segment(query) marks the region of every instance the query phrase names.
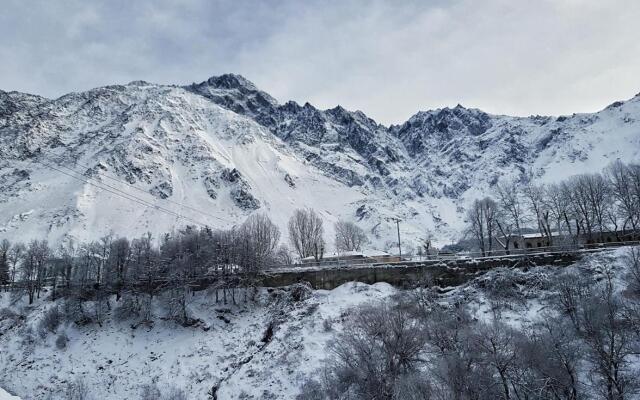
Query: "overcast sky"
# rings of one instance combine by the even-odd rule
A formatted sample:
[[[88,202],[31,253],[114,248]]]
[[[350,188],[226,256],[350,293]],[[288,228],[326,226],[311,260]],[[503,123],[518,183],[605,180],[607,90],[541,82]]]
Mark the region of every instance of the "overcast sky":
[[[327,108],[340,104],[349,109],[359,109],[383,124],[400,123],[419,110],[462,104],[494,113],[520,115],[543,114],[553,115],[595,111],[616,100],[630,98],[640,91],[640,0],[564,0],[542,1],[493,0],[427,1],[223,1],[195,0],[168,1],[114,0],[42,1],[4,0],[0,12],[0,89],[29,92],[51,97],[104,85],[140,80],[162,83],[186,84],[229,72],[240,73],[282,102],[291,99]]]

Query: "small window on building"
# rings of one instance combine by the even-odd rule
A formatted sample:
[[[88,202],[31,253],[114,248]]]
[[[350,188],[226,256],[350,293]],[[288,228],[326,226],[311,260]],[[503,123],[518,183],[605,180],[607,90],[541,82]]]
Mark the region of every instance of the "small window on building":
[[[537,247],[542,247],[542,243],[541,242],[537,242]]]
[[[532,246],[531,243],[526,243],[526,247],[529,248],[533,247]]]
[[[519,244],[516,242],[514,242],[513,247],[517,249],[518,247],[519,249]]]

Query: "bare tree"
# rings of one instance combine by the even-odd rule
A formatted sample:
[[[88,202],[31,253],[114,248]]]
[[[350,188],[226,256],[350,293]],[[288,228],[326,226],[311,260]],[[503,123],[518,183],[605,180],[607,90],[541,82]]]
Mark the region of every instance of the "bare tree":
[[[512,245],[513,247],[512,241],[518,233],[518,228],[510,217],[506,210],[504,208],[501,208],[496,212],[495,223],[501,236],[496,237],[496,242],[504,249],[506,254],[510,254],[510,249]]]
[[[280,245],[276,253],[276,264],[279,265],[287,266],[293,264],[293,259],[290,251],[288,247],[284,244],[283,244],[281,245]]]
[[[334,224],[335,232],[335,246],[338,253],[349,251],[362,251],[362,246],[369,241],[365,232],[353,222],[339,220]]]
[[[120,300],[122,291],[125,286],[131,254],[131,248],[129,240],[126,238],[119,238],[111,242],[111,247],[109,263],[109,271],[112,276],[113,285],[116,291],[116,301]]]
[[[70,239],[60,245],[58,252],[59,257],[62,264],[61,275],[63,282],[64,289],[67,294],[70,293],[72,281],[72,275],[75,271],[76,267],[78,252],[77,246],[73,240]]]
[[[289,239],[293,248],[301,259],[312,255],[317,262],[323,258],[325,242],[323,236],[324,231],[322,219],[318,216],[314,210],[310,209],[297,209],[289,221],[288,225],[289,235]]]
[[[429,374],[433,377],[432,383],[435,399],[470,399],[495,398],[500,394],[495,391],[490,371],[482,365],[482,356],[471,339],[475,328],[472,318],[463,307],[451,308],[440,306],[435,299],[425,307],[418,302],[414,302],[417,315],[424,326],[424,334],[430,346],[429,353],[433,355],[427,366]]]
[[[493,243],[493,237],[495,234],[496,227],[497,205],[493,199],[487,197],[481,200],[475,200],[473,204],[467,213],[468,232],[477,242],[483,256],[492,251]]]
[[[503,214],[503,220],[508,221],[509,225],[513,226],[514,233],[518,234],[522,234],[522,228],[525,222],[525,208],[523,203],[521,187],[514,181],[511,181],[504,184],[496,186],[496,191],[498,202]]]
[[[632,332],[624,313],[626,307],[623,299],[616,292],[613,285],[613,274],[611,270],[605,270],[605,279],[601,286],[582,304],[580,316],[582,320],[582,336],[589,349],[589,357],[592,367],[592,379],[597,383],[601,383],[601,394],[608,400],[616,400],[623,399],[635,391],[638,385],[638,380],[631,367],[632,358],[636,353],[632,336]]]
[[[158,249],[153,246],[151,233],[147,233],[138,239],[134,239],[131,243],[133,259],[133,274],[132,278],[145,296],[141,305],[143,318],[146,322],[151,320],[152,306],[152,301],[159,289],[158,275],[159,259],[159,254]]]
[[[190,228],[177,234],[175,238],[166,237],[160,251],[160,258],[165,265],[164,268],[168,277],[166,284],[166,289],[164,296],[167,301],[169,317],[184,325],[188,325],[191,320],[189,317],[187,308],[189,303],[190,295],[192,289],[190,285],[190,276],[195,259],[192,246],[190,246],[190,242],[196,238]]]
[[[21,261],[26,250],[26,246],[22,243],[14,243],[7,253],[8,257],[7,261],[9,266],[9,283],[13,286],[16,281],[18,274],[18,266]]]
[[[606,181],[601,174],[583,174],[571,177],[567,182],[572,206],[576,215],[578,215],[582,230],[587,236],[589,241],[593,241],[597,237],[602,238],[601,233],[607,229],[606,218],[606,212],[609,202],[609,189]]]
[[[41,241],[33,240],[29,245],[23,255],[22,266],[22,280],[29,299],[29,304],[32,304],[37,296],[39,298],[40,292],[44,284],[47,273],[47,268],[50,255],[50,250],[46,241]]]
[[[574,230],[571,225],[571,221],[575,219],[575,215],[573,214],[571,204],[571,197],[568,192],[568,188],[566,184],[560,183],[562,184],[551,184],[546,186],[544,200],[547,208],[550,212],[551,219],[555,222],[556,227],[555,228],[560,236],[567,234],[571,237],[573,236]]]
[[[10,282],[10,278],[9,253],[11,246],[10,242],[5,238],[0,244],[0,286],[6,285]]]
[[[240,229],[246,242],[245,255],[249,259],[246,264],[246,268],[255,271],[261,270],[274,260],[280,237],[280,233],[279,229],[266,215],[260,214],[255,214],[248,218],[243,224]]]
[[[634,298],[640,299],[640,248],[635,247],[628,250],[626,257],[626,263],[628,266],[628,283],[627,289]]]
[[[280,233],[278,227],[265,215],[257,214],[248,218],[243,224],[235,233],[236,237],[235,244],[235,257],[238,265],[243,271],[242,281],[244,288],[244,299],[247,300],[247,292],[251,291],[251,297],[253,300],[256,290],[260,274],[266,267],[274,262],[279,241]]]
[[[628,166],[618,160],[610,165],[605,172],[608,179],[612,197],[617,202],[623,222],[622,227],[623,231],[630,227],[635,232],[640,226],[640,196],[635,187],[634,182],[635,166]]]
[[[421,257],[423,254],[428,257],[431,251],[432,247],[432,242],[434,238],[434,236],[432,232],[428,230],[427,230],[422,238],[420,238],[420,243],[418,247],[418,253]]]
[[[348,323],[344,332],[339,335],[330,347],[332,356],[329,386],[343,395],[349,393],[354,394],[355,398],[372,399],[393,399],[410,377],[415,378],[419,367],[424,361],[421,355],[425,349],[426,340],[417,321],[405,309],[381,304],[360,308]]]
[[[529,383],[529,392],[542,394],[541,398],[576,400],[584,397],[583,386],[579,380],[580,366],[584,359],[584,349],[579,337],[576,333],[572,324],[567,322],[565,318],[546,314],[539,323],[535,324],[527,340],[520,341],[518,345],[518,351],[525,367],[534,377]]]
[[[481,355],[484,364],[496,373],[498,380],[497,384],[501,387],[502,393],[502,398],[506,400],[519,397],[517,390],[513,383],[513,370],[518,360],[518,354],[516,351],[516,342],[518,338],[518,332],[504,324],[496,320],[489,324],[480,324],[476,329],[472,338],[475,348]]]
[[[600,240],[602,240],[602,234],[607,231],[607,209],[610,208],[611,201],[610,190],[607,180],[599,173],[586,176],[587,191],[590,204],[599,236]]]
[[[537,224],[540,233],[547,238],[549,245],[553,245],[553,238],[550,221],[550,211],[547,207],[547,203],[545,201],[545,194],[546,190],[544,185],[535,185],[530,181],[524,188],[524,194],[529,206],[532,215]]]

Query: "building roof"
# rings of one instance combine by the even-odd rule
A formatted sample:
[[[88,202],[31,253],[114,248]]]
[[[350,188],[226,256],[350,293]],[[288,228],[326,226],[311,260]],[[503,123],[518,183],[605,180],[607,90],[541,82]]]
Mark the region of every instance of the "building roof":
[[[354,257],[360,257],[364,258],[373,257],[377,257],[392,256],[388,253],[383,251],[377,250],[363,250],[361,251],[348,251],[340,253],[336,253],[329,255],[324,255],[322,259],[324,260],[331,259],[337,259],[349,257],[353,258]],[[302,261],[310,261],[315,260],[316,257],[310,256],[302,259]]]
[[[522,234],[521,237],[526,239],[529,238],[539,238],[546,237],[546,235],[539,232],[536,232],[532,233]],[[560,236],[560,233],[556,231],[552,231],[551,234],[551,236]],[[517,236],[519,235],[515,235],[513,236]]]

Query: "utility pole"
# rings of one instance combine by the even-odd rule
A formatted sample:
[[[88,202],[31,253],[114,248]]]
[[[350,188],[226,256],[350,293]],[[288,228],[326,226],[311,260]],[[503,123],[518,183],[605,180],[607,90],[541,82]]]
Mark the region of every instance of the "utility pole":
[[[398,245],[399,253],[400,261],[402,257],[401,247],[401,243],[399,225],[400,219],[398,218],[391,218],[396,221],[397,229]]]

